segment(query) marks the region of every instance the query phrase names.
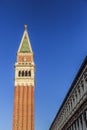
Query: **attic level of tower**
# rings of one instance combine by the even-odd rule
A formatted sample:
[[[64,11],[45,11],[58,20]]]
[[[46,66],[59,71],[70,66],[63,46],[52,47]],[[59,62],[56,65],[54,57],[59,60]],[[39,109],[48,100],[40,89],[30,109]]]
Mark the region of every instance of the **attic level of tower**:
[[[17,57],[17,62],[33,62],[34,58],[33,60],[33,54],[29,54],[25,53],[26,54],[18,54]]]

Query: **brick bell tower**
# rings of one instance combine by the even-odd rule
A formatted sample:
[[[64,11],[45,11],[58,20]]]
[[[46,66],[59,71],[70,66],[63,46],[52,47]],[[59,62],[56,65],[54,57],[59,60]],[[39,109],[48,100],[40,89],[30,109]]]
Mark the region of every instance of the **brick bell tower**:
[[[33,53],[30,42],[27,29],[27,25],[25,25],[25,28],[23,36],[17,53],[17,60],[15,64],[15,79],[14,96],[14,104],[13,121],[13,126],[12,130],[34,130],[34,90],[35,80],[34,76],[35,72],[35,67]]]

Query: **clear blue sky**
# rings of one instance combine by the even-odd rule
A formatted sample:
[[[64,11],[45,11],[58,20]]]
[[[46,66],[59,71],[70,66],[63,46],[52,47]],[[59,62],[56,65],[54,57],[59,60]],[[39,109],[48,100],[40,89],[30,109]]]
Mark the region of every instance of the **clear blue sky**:
[[[31,42],[35,57],[36,71],[36,76],[35,99],[35,130],[48,130],[67,92],[80,66],[84,58],[87,54],[87,4],[86,0],[1,0],[0,3],[0,130],[12,130],[12,122],[13,106],[14,84],[14,65],[16,61],[16,53],[18,49],[22,36],[24,29],[24,24],[27,23],[29,27],[28,30]]]

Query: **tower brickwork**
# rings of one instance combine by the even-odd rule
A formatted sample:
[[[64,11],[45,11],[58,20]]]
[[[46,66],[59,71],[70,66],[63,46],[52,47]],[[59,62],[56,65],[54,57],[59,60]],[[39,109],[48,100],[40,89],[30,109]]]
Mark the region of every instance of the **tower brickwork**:
[[[34,93],[35,79],[34,74],[35,76],[35,68],[33,52],[31,47],[30,40],[28,35],[27,26],[25,26],[25,28],[23,36],[17,53],[17,60],[15,64],[15,75],[14,92],[14,103],[13,120],[13,126],[12,130],[34,130]]]

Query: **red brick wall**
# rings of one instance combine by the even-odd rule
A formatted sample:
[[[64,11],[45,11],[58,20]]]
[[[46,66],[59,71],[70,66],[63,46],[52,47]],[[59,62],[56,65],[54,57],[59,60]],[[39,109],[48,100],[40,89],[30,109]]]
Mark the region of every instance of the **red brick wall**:
[[[32,86],[17,86],[16,88],[15,86],[14,95],[14,106],[13,121],[13,130],[34,130],[34,87]]]

